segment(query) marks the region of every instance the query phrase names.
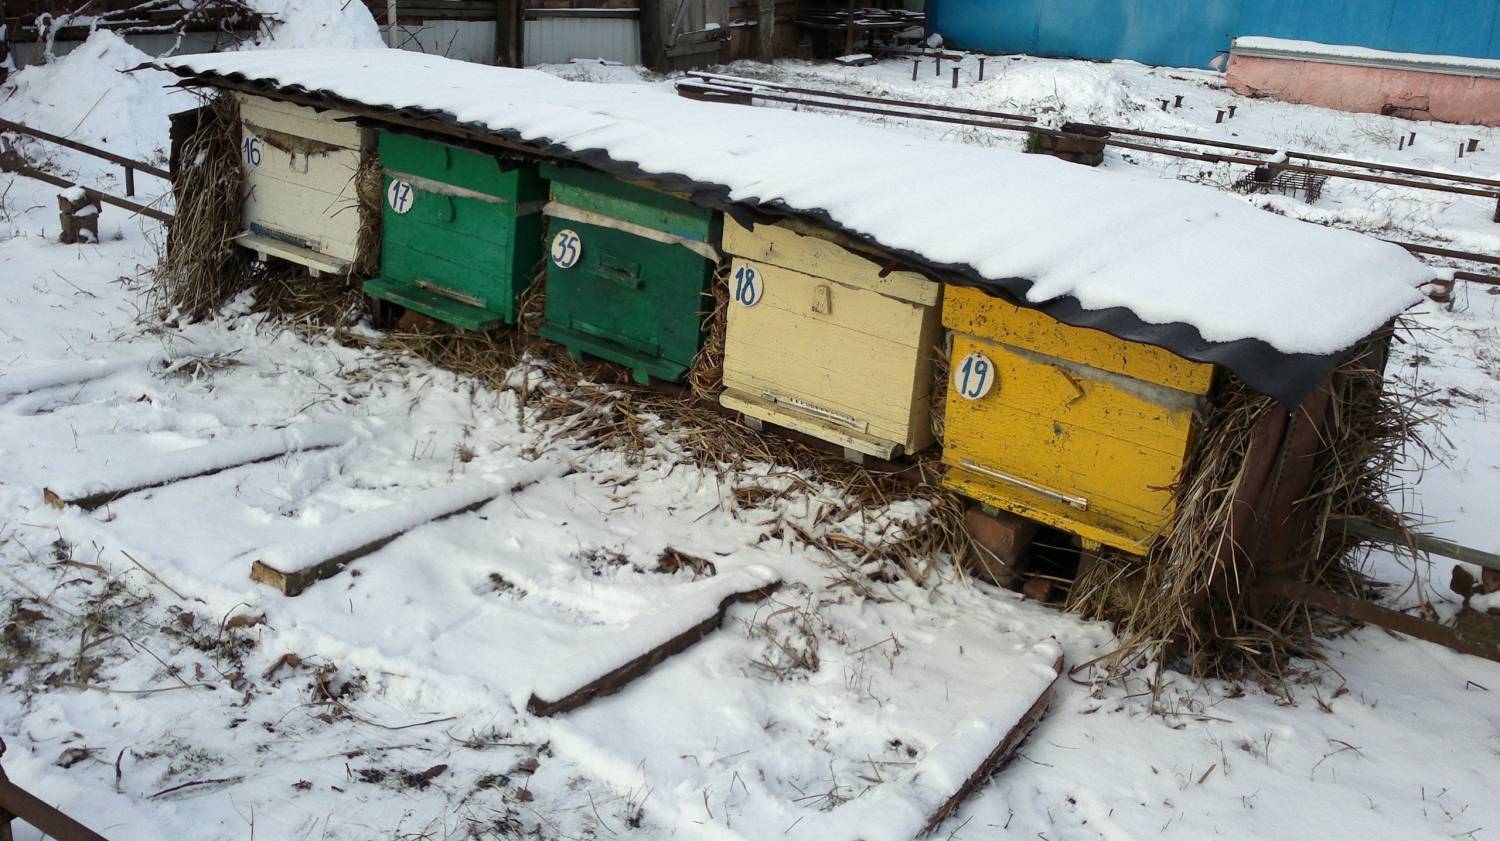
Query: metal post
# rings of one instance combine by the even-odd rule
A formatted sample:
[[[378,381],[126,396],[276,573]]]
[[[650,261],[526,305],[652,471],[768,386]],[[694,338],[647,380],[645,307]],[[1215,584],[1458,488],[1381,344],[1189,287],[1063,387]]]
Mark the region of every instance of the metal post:
[[[1237,105],[1228,105],[1228,115],[1231,120],[1235,117],[1237,109]]]
[[[985,67],[986,57],[979,57],[979,64],[978,81],[983,81],[985,76]]]
[[[941,64],[942,56],[939,52],[935,57],[935,76],[940,77],[941,75]]]
[[[955,66],[952,71],[952,88],[955,89],[958,87],[959,67]]]
[[[397,21],[398,15],[397,0],[387,0],[386,8],[387,20],[387,44],[389,48],[396,48],[398,45],[398,25]]]
[[[1216,123],[1223,123],[1225,116],[1225,110],[1217,110]]]
[[[913,59],[912,76],[912,81],[916,81],[917,79],[920,62],[920,59]]]

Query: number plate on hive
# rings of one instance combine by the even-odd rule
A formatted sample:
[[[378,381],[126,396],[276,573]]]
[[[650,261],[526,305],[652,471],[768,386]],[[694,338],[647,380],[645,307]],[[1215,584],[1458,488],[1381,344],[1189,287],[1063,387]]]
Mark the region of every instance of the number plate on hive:
[[[392,210],[399,215],[404,215],[410,211],[414,203],[414,192],[411,184],[401,180],[392,180],[387,190],[387,201]]]
[[[961,397],[968,400],[977,400],[987,396],[997,379],[993,362],[982,352],[974,351],[965,357],[953,371],[953,385]]]
[[[556,234],[552,241],[550,255],[554,264],[563,269],[568,269],[576,265],[581,255],[581,240],[578,234],[572,229],[563,229]]]

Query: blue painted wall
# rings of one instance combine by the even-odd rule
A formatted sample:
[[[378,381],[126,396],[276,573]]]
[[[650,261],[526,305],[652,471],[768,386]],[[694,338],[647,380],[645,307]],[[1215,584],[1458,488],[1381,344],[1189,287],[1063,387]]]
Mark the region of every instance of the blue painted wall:
[[[1014,52],[1093,59],[1131,59],[1154,65],[1205,67],[1239,35],[1256,35],[1362,46],[1390,50],[1500,59],[1500,3],[1495,0],[929,0],[930,30],[941,33],[949,46],[993,52]]]

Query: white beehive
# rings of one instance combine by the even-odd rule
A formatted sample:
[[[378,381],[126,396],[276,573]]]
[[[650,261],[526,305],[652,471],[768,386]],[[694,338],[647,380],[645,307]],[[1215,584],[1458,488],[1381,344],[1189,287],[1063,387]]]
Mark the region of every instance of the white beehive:
[[[358,127],[349,115],[334,110],[318,110],[256,96],[238,94],[242,125],[241,158],[245,173],[244,230],[235,240],[261,257],[276,256],[305,266],[313,273],[345,273],[357,260],[361,217],[356,183],[362,160],[371,148],[370,133]]]

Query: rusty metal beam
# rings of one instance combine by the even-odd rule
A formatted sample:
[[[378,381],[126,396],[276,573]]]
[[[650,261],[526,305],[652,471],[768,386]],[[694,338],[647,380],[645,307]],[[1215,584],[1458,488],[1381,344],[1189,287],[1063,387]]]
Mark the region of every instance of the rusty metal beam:
[[[1347,517],[1330,521],[1330,526],[1341,528],[1350,535],[1393,545],[1405,547],[1500,572],[1500,555],[1432,535],[1416,532],[1403,535],[1396,531],[1382,528],[1362,519]]]
[[[1392,631],[1447,647],[1457,652],[1500,662],[1500,646],[1485,641],[1473,639],[1450,627],[1382,607],[1361,599],[1329,591],[1306,583],[1281,578],[1265,578],[1255,583],[1253,588],[1260,596],[1297,602]]]

